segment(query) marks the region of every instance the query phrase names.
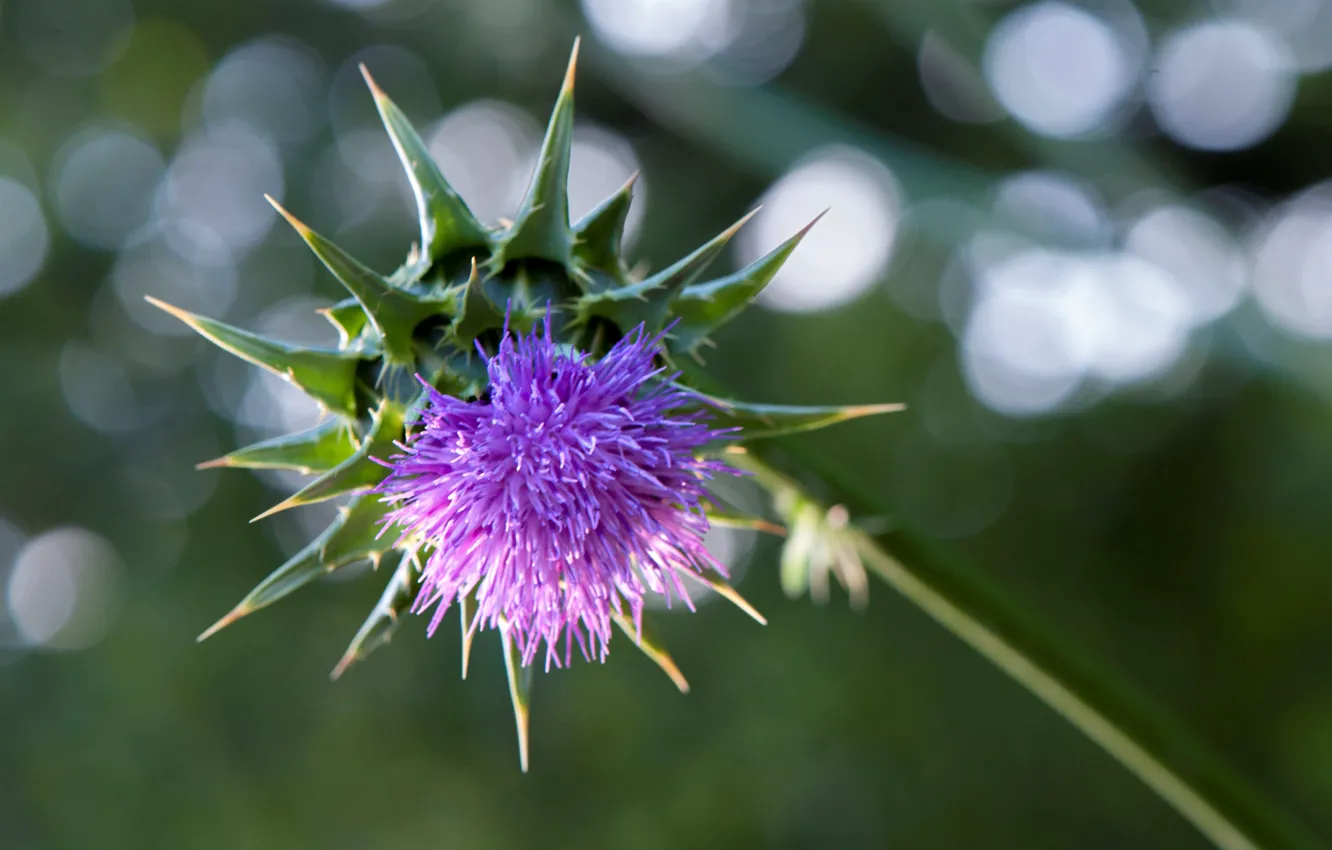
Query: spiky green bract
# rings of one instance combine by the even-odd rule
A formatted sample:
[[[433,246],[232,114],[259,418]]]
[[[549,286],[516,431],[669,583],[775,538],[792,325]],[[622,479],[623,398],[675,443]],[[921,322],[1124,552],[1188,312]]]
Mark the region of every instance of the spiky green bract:
[[[266,578],[202,638],[331,572],[362,559],[384,566],[380,599],[334,670],[337,675],[387,641],[418,595],[428,543],[382,527],[386,506],[369,492],[388,471],[374,461],[391,455],[394,444],[411,439],[407,427],[427,397],[415,375],[438,393],[467,401],[485,398],[489,388],[485,362],[498,351],[507,320],[513,333],[526,333],[550,311],[554,343],[597,362],[633,329],[645,324],[649,334],[671,327],[662,360],[696,352],[714,330],[737,315],[765,286],[798,243],[804,230],[744,270],[704,280],[703,274],[749,216],[645,280],[634,277],[623,253],[623,233],[633,195],[633,179],[577,224],[569,222],[567,188],[574,119],[575,45],[527,192],[511,221],[493,229],[481,224],[449,184],[406,116],[365,72],[375,104],[404,167],[418,210],[419,238],[400,267],[388,273],[370,268],[278,206],[279,210],[349,296],[322,312],[339,332],[336,349],[312,348],[279,342],[152,300],[217,345],[284,378],[318,403],[326,416],[315,429],[245,447],[201,466],[296,470],[317,477],[267,513],[327,499],[346,499],[331,527]],[[832,424],[892,407],[793,408],[710,399],[696,396],[718,429],[732,429],[737,442]],[[516,640],[501,628],[524,765],[533,672],[516,653]],[[633,641],[684,690],[684,679],[647,622],[631,624]],[[703,569],[695,578],[763,621],[718,572]],[[473,598],[458,600],[463,629],[463,672],[467,669],[478,606]],[[708,507],[712,523],[780,531],[761,520]]]

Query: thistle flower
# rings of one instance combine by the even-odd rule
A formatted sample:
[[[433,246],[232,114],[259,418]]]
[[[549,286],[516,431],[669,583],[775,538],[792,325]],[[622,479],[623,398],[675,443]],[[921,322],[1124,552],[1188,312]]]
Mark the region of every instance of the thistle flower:
[[[700,542],[710,524],[782,531],[760,518],[727,513],[705,498],[705,481],[739,455],[698,457],[720,435],[742,443],[900,409],[900,405],[797,407],[717,399],[667,381],[657,367],[696,357],[713,332],[737,316],[770,281],[808,231],[808,226],[741,270],[700,280],[749,215],[682,258],[646,277],[635,276],[622,251],[622,234],[633,193],[633,179],[576,224],[569,221],[567,182],[572,143],[576,43],[531,180],[519,210],[496,229],[484,226],[448,184],[421,137],[366,71],[366,80],[417,203],[420,234],[401,267],[386,275],[371,269],[275,205],[350,296],[323,312],[340,334],[336,349],[289,345],[150,299],[226,350],[280,376],[315,400],[327,414],[316,428],[243,447],[200,466],[283,469],[315,476],[302,488],[260,516],[336,498],[347,499],[328,528],[258,584],[199,640],[335,571],[368,560],[387,580],[373,609],[333,670],[334,678],[389,641],[409,610],[433,610],[429,630],[455,605],[463,628],[462,669],[465,678],[474,634],[483,626],[499,630],[524,767],[534,662],[544,644],[547,664],[569,663],[574,642],[586,656],[605,657],[612,622],[684,692],[689,686],[642,612],[646,593],[687,598],[684,579],[697,579],[762,623]],[[410,411],[420,411],[424,429],[409,438]]]
[[[701,544],[709,523],[703,509],[706,479],[730,467],[695,454],[703,445],[728,435],[707,425],[693,395],[665,381],[655,363],[664,334],[648,335],[642,326],[618,341],[599,362],[556,345],[548,312],[543,334],[505,335],[488,364],[489,399],[466,401],[443,395],[424,382],[429,401],[421,416],[424,427],[387,464],[392,471],[378,489],[394,507],[385,520],[431,549],[412,611],[434,610],[427,632],[433,636],[451,605],[474,594],[476,610],[469,632],[480,625],[507,630],[526,666],[545,643],[545,668],[562,663],[555,646],[564,637],[564,664],[569,664],[576,641],[583,655],[605,660],[614,616],[628,614],[641,635],[644,594],[677,595],[693,608],[681,576],[703,580],[700,570],[726,571]]]

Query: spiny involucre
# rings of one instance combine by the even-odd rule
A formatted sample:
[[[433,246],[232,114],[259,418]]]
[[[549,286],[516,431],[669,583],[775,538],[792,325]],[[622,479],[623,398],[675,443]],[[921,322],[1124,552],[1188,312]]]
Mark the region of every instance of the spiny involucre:
[[[684,691],[688,685],[643,614],[643,599],[652,593],[688,597],[683,579],[699,581],[764,621],[730,586],[700,540],[711,524],[765,525],[761,520],[725,513],[704,485],[746,441],[816,428],[901,406],[803,407],[749,404],[710,397],[682,386],[671,364],[698,351],[711,332],[740,313],[780,268],[809,227],[738,272],[699,281],[747,216],[681,260],[643,279],[632,275],[620,249],[633,189],[633,179],[578,223],[568,222],[567,179],[573,127],[574,50],[526,195],[512,221],[493,229],[482,225],[444,179],[421,137],[366,72],[367,82],[419,206],[420,237],[400,269],[382,276],[277,207],[351,297],[323,311],[340,333],[336,350],[281,343],[150,299],[223,349],[279,375],[314,399],[326,413],[314,429],[252,445],[200,466],[287,469],[315,476],[302,489],[262,515],[336,498],[346,499],[330,527],[261,582],[202,638],[334,571],[367,559],[390,575],[380,599],[333,671],[334,678],[388,640],[408,610],[431,611],[430,633],[450,607],[459,608],[465,677],[473,637],[481,626],[499,630],[526,770],[528,709],[535,666],[570,660],[574,643],[582,654],[605,658],[612,621]]]
[[[703,547],[705,480],[728,466],[698,453],[707,443],[728,435],[706,425],[693,395],[660,379],[662,368],[654,364],[662,339],[637,329],[617,342],[601,360],[556,348],[549,317],[543,332],[503,338],[488,366],[488,399],[467,401],[443,395],[428,385],[424,427],[390,463],[391,474],[379,487],[393,507],[386,520],[400,529],[403,541],[429,541],[430,549],[414,610],[435,609],[428,630],[433,634],[451,603],[475,598],[473,625],[504,629],[524,664],[531,664],[544,641],[546,666],[570,662],[576,643],[582,654],[605,658],[614,618],[630,617],[638,634],[647,592],[690,600],[681,577],[701,578],[705,570],[726,571]],[[563,660],[556,644],[564,637]]]

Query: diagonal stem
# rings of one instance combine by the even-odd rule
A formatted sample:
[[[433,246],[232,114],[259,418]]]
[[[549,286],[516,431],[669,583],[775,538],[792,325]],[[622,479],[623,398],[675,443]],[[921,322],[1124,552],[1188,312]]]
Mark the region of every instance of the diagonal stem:
[[[1124,683],[1066,649],[1067,642],[1041,629],[1030,615],[1002,597],[976,572],[958,568],[909,531],[899,529],[876,537],[853,527],[844,531],[869,570],[1061,715],[1132,772],[1222,850],[1290,850],[1323,846],[1227,765],[1205,749],[1193,735],[1167,720],[1160,710],[1137,697]],[[727,462],[752,472],[757,483],[775,494],[784,491],[814,501],[800,485],[759,458],[751,448],[747,453],[727,456]],[[842,487],[851,502],[852,488]]]

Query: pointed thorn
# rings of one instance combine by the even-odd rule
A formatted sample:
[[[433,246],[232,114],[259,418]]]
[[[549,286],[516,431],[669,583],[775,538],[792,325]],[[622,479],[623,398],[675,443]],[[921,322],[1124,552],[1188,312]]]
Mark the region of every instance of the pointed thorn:
[[[357,652],[350,650],[344,654],[330,674],[330,681],[337,681],[357,659]]]
[[[651,659],[656,662],[662,671],[666,673],[673,683],[682,694],[688,694],[690,691],[690,687],[682,672],[675,663],[673,659],[668,656],[654,654]]]
[[[804,227],[796,234],[795,239],[801,239],[829,212],[831,207],[825,209],[817,215]]]
[[[716,591],[733,604],[739,608],[761,625],[767,626],[768,622],[765,617],[735,590],[728,586],[724,589]]]
[[[303,238],[307,238],[308,235],[312,233],[311,229],[289,212],[275,199],[271,195],[265,194],[264,198],[297,232]]]
[[[884,404],[863,405],[848,407],[846,410],[847,418],[851,419],[886,413],[905,411],[907,405],[903,403],[882,403]]]
[[[143,296],[147,302],[191,326],[194,327],[193,315],[182,309],[169,304],[150,295]]]
[[[360,63],[358,67],[362,75],[365,82],[376,100],[380,100],[384,97],[384,93],[374,80],[364,63]]]
[[[528,729],[524,717],[524,723],[520,725],[518,731],[520,755],[520,769],[523,774],[527,774],[529,767],[529,752]]]
[[[684,570],[684,575],[705,585],[743,611],[761,625],[767,626],[768,622],[765,617],[755,608],[723,577],[710,571],[704,575],[700,575]]]
[[[673,661],[668,664],[661,667],[683,695],[690,693],[690,686],[680,670],[676,667]]]
[[[230,467],[231,465],[227,457],[223,456],[215,459],[198,463],[194,466],[196,470],[206,470],[210,469]]]
[[[252,523],[259,521],[296,506],[300,503],[294,501],[290,497],[251,519],[249,522]]]
[[[659,645],[653,645],[650,639],[648,644],[644,642],[644,625],[641,619],[635,620],[625,614],[614,614],[613,619],[616,624],[652,662],[665,672],[681,693],[685,694],[689,693],[690,688],[683,674],[665,649]]]
[[[572,91],[574,85],[574,81],[581,39],[581,36],[575,38],[565,77],[562,86],[562,91]]]
[[[467,677],[473,641],[476,633],[476,617],[475,602],[471,596],[464,596],[458,603],[461,637],[461,676],[464,681]]]
[[[663,671],[682,694],[690,694],[690,686],[682,672],[670,656],[660,653],[647,653],[652,661]]]
[[[475,630],[468,628],[464,628],[464,633],[462,637],[461,654],[461,679],[466,680],[468,673],[470,661],[470,656],[475,635]]]
[[[756,206],[734,223],[723,231],[717,238],[723,237],[728,241],[756,215],[762,207]]]
[[[239,605],[203,632],[196,638],[196,642],[201,643],[221,630],[247,615],[252,613],[252,609],[242,605]]]

